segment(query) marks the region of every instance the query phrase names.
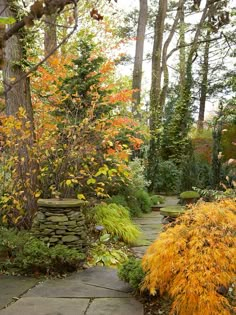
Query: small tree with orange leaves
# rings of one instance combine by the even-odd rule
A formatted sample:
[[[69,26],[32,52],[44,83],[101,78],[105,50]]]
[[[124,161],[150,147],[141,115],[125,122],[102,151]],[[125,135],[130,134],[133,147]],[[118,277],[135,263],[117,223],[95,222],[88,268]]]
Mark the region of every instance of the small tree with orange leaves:
[[[165,293],[169,294],[173,299],[172,308],[170,314],[187,315],[214,315],[218,314],[225,315],[233,314],[233,308],[226,297],[222,295],[222,291],[226,292],[235,279],[236,263],[236,244],[235,240],[236,220],[236,200],[228,200],[230,199],[212,203],[200,203],[196,205],[179,218],[175,226],[167,229],[149,248],[143,258],[142,264],[144,270],[147,274],[143,284],[143,289],[147,289],[154,296],[158,290],[161,295]]]

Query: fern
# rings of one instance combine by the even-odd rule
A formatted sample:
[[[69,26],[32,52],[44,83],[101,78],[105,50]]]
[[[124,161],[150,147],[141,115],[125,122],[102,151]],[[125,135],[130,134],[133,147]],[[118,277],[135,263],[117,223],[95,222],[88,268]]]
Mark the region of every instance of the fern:
[[[236,200],[222,200],[222,201],[210,203],[199,203],[179,218],[175,226],[169,228],[160,235],[160,239],[156,240],[149,248],[143,258],[142,265],[144,270],[147,274],[144,281],[143,289],[148,289],[151,294],[155,295],[158,290],[161,294],[168,293],[173,299],[172,309],[170,314],[187,315],[191,314],[198,315],[214,315],[216,314],[227,315],[231,314],[231,307],[226,297],[219,294],[219,288],[222,287],[228,288],[233,281],[236,269],[236,250],[235,241],[236,219]]]
[[[129,211],[125,207],[115,204],[102,204],[95,207],[94,216],[94,221],[98,224],[104,226],[106,232],[114,236],[117,236],[121,240],[128,244],[134,244],[140,235],[141,233],[137,226],[133,224],[130,218]]]

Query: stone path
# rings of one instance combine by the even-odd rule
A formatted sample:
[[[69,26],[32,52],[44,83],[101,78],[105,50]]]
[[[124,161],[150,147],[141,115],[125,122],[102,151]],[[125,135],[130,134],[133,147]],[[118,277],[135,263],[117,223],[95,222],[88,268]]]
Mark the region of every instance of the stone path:
[[[71,275],[63,279],[57,279],[49,280],[39,283],[39,280],[25,277],[20,277],[0,276],[0,315],[130,315],[143,315],[143,305],[134,298],[131,294],[131,288],[119,279],[115,269],[103,267],[94,267]],[[134,220],[141,228],[144,234],[142,238],[139,242],[139,246],[134,247],[133,249],[137,257],[141,257],[147,249],[148,245],[156,239],[160,232],[162,227],[161,221],[162,217],[159,212],[152,212]],[[176,205],[178,200],[176,197],[166,197],[166,205]]]
[[[48,280],[35,286],[26,293],[17,301],[4,309],[0,310],[0,315],[124,315],[128,314],[137,315],[143,315],[143,305],[135,299],[131,294],[131,288],[119,279],[115,269],[103,267],[95,267],[74,274],[64,279],[58,279]],[[6,290],[0,283],[1,296]],[[17,295],[24,293],[17,292]]]
[[[143,235],[136,246],[132,248],[134,252],[135,255],[139,258],[141,258],[144,254],[150,244],[157,238],[160,233],[162,229],[162,220],[163,216],[160,215],[160,212],[156,211],[158,212],[153,212],[146,214],[144,214],[141,218],[137,218],[133,221],[138,225],[139,225],[142,231],[143,231]],[[166,200],[164,204],[164,206],[172,206],[177,205],[179,199],[175,196],[166,196],[165,198]]]

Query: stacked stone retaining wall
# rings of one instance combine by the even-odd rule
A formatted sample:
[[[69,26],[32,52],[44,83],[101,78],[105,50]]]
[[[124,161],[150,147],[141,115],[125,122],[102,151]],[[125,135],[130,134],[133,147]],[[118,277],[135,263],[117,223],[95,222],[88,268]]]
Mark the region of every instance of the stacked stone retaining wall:
[[[39,209],[33,221],[32,232],[39,238],[51,246],[55,246],[57,244],[63,244],[71,248],[75,248],[81,250],[85,250],[87,241],[86,227],[85,223],[85,219],[82,211],[83,203],[82,201],[71,199],[58,200],[56,199],[39,199],[38,203]]]

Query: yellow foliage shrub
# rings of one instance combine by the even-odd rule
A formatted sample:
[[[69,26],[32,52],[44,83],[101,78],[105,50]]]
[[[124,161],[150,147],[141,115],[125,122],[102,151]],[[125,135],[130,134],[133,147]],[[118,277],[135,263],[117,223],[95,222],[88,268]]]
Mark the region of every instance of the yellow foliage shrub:
[[[147,289],[153,296],[158,291],[162,294],[166,293],[173,298],[172,308],[170,314],[187,315],[227,315],[232,314],[233,310],[226,297],[218,293],[220,288],[224,287],[227,288],[232,284],[235,279],[236,263],[236,243],[235,239],[236,223],[236,200],[222,200],[222,201],[210,203],[199,203],[194,206],[177,220],[176,225],[167,229],[148,249],[143,259],[142,264],[144,270],[147,274],[143,284],[143,289]]]

